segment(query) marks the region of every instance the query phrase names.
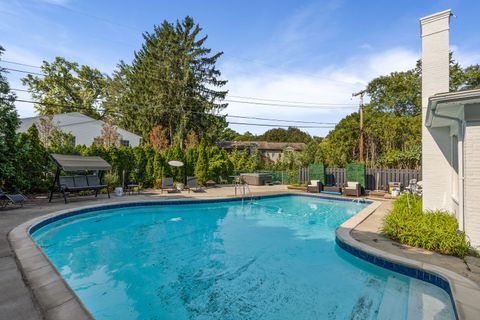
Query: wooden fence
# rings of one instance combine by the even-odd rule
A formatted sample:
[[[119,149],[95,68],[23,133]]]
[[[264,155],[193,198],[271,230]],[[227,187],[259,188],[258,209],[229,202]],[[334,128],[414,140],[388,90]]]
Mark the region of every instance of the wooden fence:
[[[366,190],[387,190],[389,182],[400,182],[403,187],[408,186],[410,180],[415,178],[418,182],[422,180],[422,174],[421,170],[411,169],[401,169],[379,168],[366,168]],[[341,186],[346,183],[346,172],[345,168],[326,168],[326,185],[334,185]],[[299,183],[303,184],[308,182],[309,179],[308,168],[303,168],[299,170]]]

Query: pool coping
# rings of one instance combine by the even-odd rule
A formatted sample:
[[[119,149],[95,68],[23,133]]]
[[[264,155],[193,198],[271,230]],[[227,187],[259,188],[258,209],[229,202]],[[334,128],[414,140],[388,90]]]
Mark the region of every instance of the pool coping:
[[[373,203],[345,222],[336,230],[336,241],[339,246],[346,251],[366,261],[384,268],[424,281],[431,283],[445,290],[449,295],[452,302],[456,318],[464,320],[477,320],[480,316],[480,287],[474,282],[452,271],[435,265],[414,260],[383,251],[356,240],[351,234],[354,229],[364,221],[382,205],[382,202],[377,201],[373,201]]]
[[[208,199],[177,199],[161,200],[157,199],[103,204],[96,204],[61,210],[32,219],[17,226],[8,235],[9,241],[14,251],[20,271],[38,303],[45,318],[53,320],[71,318],[74,314],[76,319],[94,319],[90,312],[60,274],[36,243],[31,236],[34,231],[51,222],[71,216],[98,210],[106,210],[111,208],[136,206],[207,203],[219,202],[242,201],[237,197],[220,197]],[[480,309],[471,303],[473,297],[480,297],[480,288],[473,282],[451,271],[435,266],[400,257],[374,248],[359,242],[352,237],[350,232],[380,207],[381,202],[368,199],[371,204],[342,224],[336,231],[336,241],[339,246],[350,253],[370,262],[368,255],[403,266],[426,272],[435,275],[448,283],[450,289],[449,293],[458,319],[477,319]],[[256,199],[286,196],[290,195],[321,198],[331,200],[352,202],[351,198],[336,197],[323,195],[287,192],[266,195],[252,196]]]

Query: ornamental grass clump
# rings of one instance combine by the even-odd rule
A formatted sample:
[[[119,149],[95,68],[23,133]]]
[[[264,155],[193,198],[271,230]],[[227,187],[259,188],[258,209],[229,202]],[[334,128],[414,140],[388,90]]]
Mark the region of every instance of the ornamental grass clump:
[[[390,238],[398,241],[403,244],[418,247],[448,255],[453,255],[463,257],[472,250],[468,243],[464,232],[458,231],[458,223],[455,217],[449,212],[439,210],[422,212],[422,200],[420,196],[406,195],[401,195],[394,203],[393,209],[387,215],[384,220],[383,232]]]

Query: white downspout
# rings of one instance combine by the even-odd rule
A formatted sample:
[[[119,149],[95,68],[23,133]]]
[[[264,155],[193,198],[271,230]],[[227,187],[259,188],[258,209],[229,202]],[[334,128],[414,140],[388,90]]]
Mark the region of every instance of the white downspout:
[[[462,120],[459,124],[459,135],[458,144],[459,151],[458,153],[459,157],[458,161],[459,165],[459,213],[458,221],[459,225],[459,230],[465,231],[464,216],[464,201],[465,193],[464,189],[465,179],[465,167],[464,158],[465,160],[464,153],[465,153],[464,146],[464,141],[466,122]]]

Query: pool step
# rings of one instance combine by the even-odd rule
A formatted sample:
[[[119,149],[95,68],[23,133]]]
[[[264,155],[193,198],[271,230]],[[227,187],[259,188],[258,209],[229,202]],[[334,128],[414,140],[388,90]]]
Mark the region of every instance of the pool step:
[[[388,320],[402,320],[406,319],[407,312],[408,294],[408,290],[405,283],[394,277],[388,277],[386,285],[384,290],[383,297],[378,310],[377,319]]]
[[[437,288],[425,282],[415,279],[410,279],[410,286],[408,300],[408,319],[450,319],[454,317],[449,311],[445,309],[444,303],[437,296]]]

